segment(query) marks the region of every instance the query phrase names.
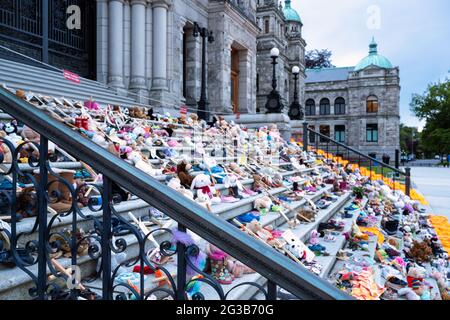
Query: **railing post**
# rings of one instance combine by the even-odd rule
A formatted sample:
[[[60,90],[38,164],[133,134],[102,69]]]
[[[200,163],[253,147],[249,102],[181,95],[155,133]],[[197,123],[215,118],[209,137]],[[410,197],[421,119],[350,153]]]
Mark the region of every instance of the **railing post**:
[[[407,167],[406,169],[405,167],[405,194],[408,196],[410,196],[411,184],[411,168]]]
[[[112,191],[111,181],[108,177],[104,176],[103,179],[103,187],[102,204],[103,208],[102,233],[101,237],[102,257],[102,295],[103,299],[108,300],[112,299],[111,266],[111,253],[110,242],[112,237],[111,230],[111,211],[110,206]]]
[[[397,148],[395,151],[395,168],[398,169],[399,169],[400,163],[400,152]]]
[[[49,10],[49,0],[43,0],[42,3],[42,61],[45,63],[49,63]]]
[[[305,122],[303,122],[303,145],[304,151],[307,151],[308,149],[308,140],[309,136],[308,129],[308,124],[305,120]]]
[[[268,280],[267,288],[268,296],[268,300],[275,301],[273,300],[277,300],[277,284],[270,280]]]
[[[39,226],[38,239],[38,272],[37,295],[38,299],[45,300],[46,292],[47,267],[46,254],[46,241],[47,219],[47,202],[46,191],[48,180],[48,175],[46,163],[48,151],[48,139],[42,135],[40,136],[39,157],[39,182],[37,187],[38,203],[38,222]]]
[[[178,241],[177,246],[177,287],[176,296],[177,300],[185,300],[185,296],[184,291],[185,293],[186,277],[186,248],[184,244]],[[181,232],[186,232],[186,227],[178,222],[178,230]]]
[[[235,138],[233,139],[234,149],[234,153],[235,163],[238,163],[238,142],[237,138]]]

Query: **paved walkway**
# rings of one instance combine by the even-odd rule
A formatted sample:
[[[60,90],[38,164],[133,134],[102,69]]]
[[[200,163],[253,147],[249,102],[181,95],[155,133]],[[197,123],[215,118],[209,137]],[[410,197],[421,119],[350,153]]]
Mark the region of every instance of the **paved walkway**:
[[[430,203],[431,208],[436,215],[445,215],[450,219],[450,168],[435,168],[413,167],[411,173],[413,187],[423,194],[428,202]]]

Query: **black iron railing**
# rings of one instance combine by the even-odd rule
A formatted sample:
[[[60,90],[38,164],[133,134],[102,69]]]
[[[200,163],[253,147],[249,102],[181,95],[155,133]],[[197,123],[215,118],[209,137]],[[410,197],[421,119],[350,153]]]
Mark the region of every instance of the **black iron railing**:
[[[409,196],[411,189],[411,176],[410,178],[411,169],[407,168],[403,171],[389,164],[374,158],[329,137],[325,135],[308,128],[307,123],[304,123],[303,130],[308,133],[303,135],[303,144],[306,148],[314,150],[322,150],[335,156],[346,160],[351,163],[358,164],[359,167],[365,167],[370,171],[382,175],[383,177],[392,179],[394,190],[395,191],[396,182],[401,182],[405,184],[405,194]],[[372,175],[370,175],[370,179],[372,179]]]
[[[163,266],[152,261],[148,255],[150,251],[148,247],[159,234],[170,234],[173,230],[158,228],[144,233],[122,216],[112,204],[117,195],[113,193],[113,185],[118,185],[176,221],[180,232],[190,230],[208,242],[215,245],[268,279],[268,291],[256,283],[245,283],[237,286],[247,285],[255,287],[264,294],[267,299],[276,299],[276,286],[283,287],[301,299],[352,299],[348,295],[308,271],[272,248],[252,238],[231,224],[213,215],[178,192],[162,184],[133,166],[119,159],[101,147],[71,130],[68,126],[54,119],[38,108],[0,88],[0,109],[40,134],[40,143],[24,142],[16,148],[6,139],[2,139],[3,147],[7,147],[12,155],[8,169],[0,174],[11,177],[12,189],[2,192],[9,203],[11,222],[10,230],[2,230],[10,240],[10,250],[15,264],[28,275],[34,284],[30,294],[35,299],[46,299],[58,297],[76,298],[84,294],[76,273],[76,268],[82,258],[77,255],[84,248],[91,259],[101,258],[102,299],[123,299],[131,297],[117,291],[122,287],[130,291],[135,299],[146,299],[156,293],[168,295],[175,299],[187,299],[189,287],[195,282],[201,282],[212,287],[220,299],[225,299],[232,288],[226,293],[218,282],[194,263],[199,254],[199,248],[195,245],[186,246],[180,242],[174,244],[170,237],[163,238],[156,249],[162,257],[177,256],[177,277]],[[80,209],[77,203],[82,185],[76,189],[59,174],[53,171],[49,164],[47,151],[49,141],[102,174],[104,179],[101,185],[90,184],[101,198],[89,198],[88,211]],[[17,186],[21,183],[34,186],[36,205],[19,212],[23,215],[28,214],[36,219],[32,230],[18,232],[19,218]],[[70,190],[70,208],[51,217],[47,216],[47,207],[62,195],[52,191],[52,185],[58,183],[62,189]],[[157,287],[147,291],[144,274],[145,267],[162,272],[170,287]],[[120,265],[140,267],[138,283],[117,282]],[[112,266],[112,257],[124,251],[134,243],[137,247],[136,257]],[[66,263],[72,266],[72,273],[68,274],[54,255],[64,245],[69,248],[70,261]],[[20,170],[17,159],[28,152],[29,164],[37,170],[34,174]],[[69,219],[71,225],[65,233],[54,228],[61,219]],[[82,222],[90,221],[92,226],[90,233],[80,236],[78,231]],[[191,279],[188,273],[193,270],[204,277]],[[56,281],[51,277],[66,281],[68,291]],[[205,298],[200,291],[190,297],[195,300]],[[112,227],[113,221],[122,225],[121,231]],[[33,240],[26,239],[37,232],[37,238]],[[5,157],[2,157],[0,164],[5,164]],[[128,236],[121,234],[125,230]],[[49,278],[47,267],[51,273]]]

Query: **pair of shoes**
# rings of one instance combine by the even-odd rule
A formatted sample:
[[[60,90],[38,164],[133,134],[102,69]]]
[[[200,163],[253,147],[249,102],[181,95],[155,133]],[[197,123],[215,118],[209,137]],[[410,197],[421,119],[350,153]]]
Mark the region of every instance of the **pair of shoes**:
[[[316,206],[321,209],[327,209],[331,204],[331,202],[323,199],[322,199],[320,200],[316,203]]]
[[[361,209],[360,208],[360,207],[353,203],[347,207],[344,208],[345,213],[346,212],[351,211],[349,212],[354,211]]]
[[[242,223],[249,223],[253,221],[254,220],[260,221],[260,217],[259,212],[255,211],[253,212],[251,212],[245,213],[237,217],[237,220]]]
[[[395,235],[397,232],[399,225],[399,221],[397,220],[386,220],[384,224],[384,230],[390,235]]]
[[[386,281],[385,286],[389,288],[391,288],[398,291],[399,290],[407,286],[408,284],[408,283],[395,276],[390,276]]]

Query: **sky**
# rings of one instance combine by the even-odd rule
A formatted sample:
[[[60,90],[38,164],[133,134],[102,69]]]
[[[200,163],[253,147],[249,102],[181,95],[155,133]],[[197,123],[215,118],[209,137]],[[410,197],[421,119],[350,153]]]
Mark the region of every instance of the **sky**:
[[[388,58],[394,66],[400,66],[401,91],[400,106],[401,122],[407,125],[423,128],[424,122],[419,120],[411,113],[409,104],[414,93],[423,94],[429,84],[450,78],[450,0],[292,0],[292,6],[299,13],[303,23],[303,36],[307,43],[307,50],[318,49],[330,49],[333,53],[332,62],[336,67],[354,66],[363,58],[368,55],[368,46],[373,35],[378,45],[378,52]]]

